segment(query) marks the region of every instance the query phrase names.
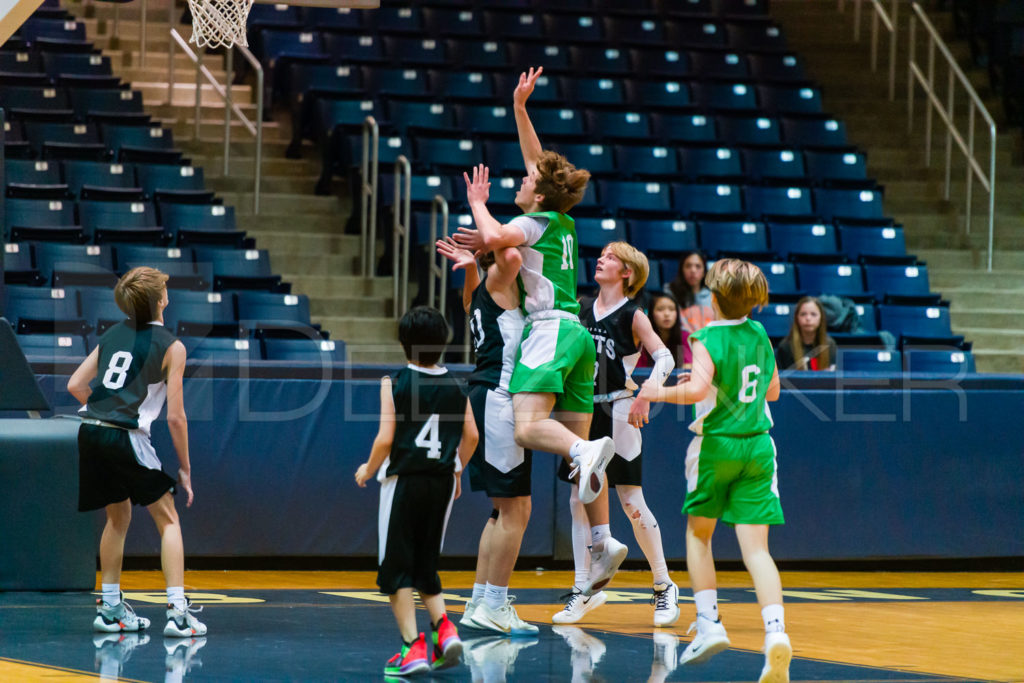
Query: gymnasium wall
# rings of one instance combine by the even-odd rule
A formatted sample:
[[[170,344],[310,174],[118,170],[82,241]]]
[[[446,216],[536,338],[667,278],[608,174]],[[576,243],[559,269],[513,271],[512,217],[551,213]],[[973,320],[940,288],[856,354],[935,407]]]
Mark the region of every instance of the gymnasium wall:
[[[892,377],[826,378],[798,373],[785,378],[782,396],[773,408],[780,489],[787,523],[771,533],[772,553],[781,560],[833,560],[881,558],[960,558],[1024,556],[1024,429],[1024,377],[976,376],[934,381]],[[376,431],[380,367],[284,369],[255,364],[247,368],[200,366],[185,383],[196,500],[192,508],[181,510],[189,556],[376,556],[377,545],[377,484],[361,490],[353,483],[354,470],[366,457]],[[684,557],[684,519],[679,512],[685,495],[684,462],[691,408],[656,406],[645,434],[644,484],[646,498],[660,525],[668,558]],[[523,547],[523,556],[570,559],[568,487],[554,478],[556,459],[546,453],[534,457],[533,516]],[[484,495],[467,491],[455,505],[445,544],[446,556],[475,556],[479,531],[491,510]],[[73,413],[75,402],[64,390],[69,369],[52,369],[38,379],[59,413]],[[158,556],[158,536],[140,513],[125,550],[129,556]],[[631,546],[630,558],[641,558],[628,523],[612,494],[612,532]],[[154,425],[154,441],[169,473],[177,468],[165,424]],[[717,558],[739,559],[733,535],[723,527],[715,538]]]

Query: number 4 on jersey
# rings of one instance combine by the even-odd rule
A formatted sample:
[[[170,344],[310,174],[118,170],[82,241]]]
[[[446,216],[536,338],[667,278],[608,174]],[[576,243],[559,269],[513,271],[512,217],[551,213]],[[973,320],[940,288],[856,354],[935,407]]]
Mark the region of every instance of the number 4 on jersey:
[[[440,459],[442,445],[439,439],[439,414],[432,414],[427,420],[417,435],[414,442],[416,447],[427,449],[427,459]]]

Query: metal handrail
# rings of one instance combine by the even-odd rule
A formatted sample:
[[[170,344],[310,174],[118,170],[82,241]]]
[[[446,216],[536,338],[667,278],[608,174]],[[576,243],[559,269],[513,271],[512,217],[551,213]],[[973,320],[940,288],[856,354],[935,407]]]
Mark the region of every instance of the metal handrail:
[[[987,270],[992,271],[993,265],[997,128],[996,123],[939,34],[918,3],[913,2],[910,28],[910,51],[908,69],[908,131],[914,133],[914,90],[915,80],[923,88],[930,103],[926,116],[925,154],[926,166],[931,164],[933,110],[947,126],[945,200],[950,198],[952,155],[952,142],[956,143],[967,160],[965,223],[965,232],[970,235],[971,229],[973,190],[974,175],[989,193]],[[975,111],[980,113],[988,127],[991,139],[988,177],[975,157]],[[969,98],[967,141],[956,127],[954,120],[955,102],[955,85],[958,80]],[[949,68],[947,102],[945,107],[937,95],[934,80],[936,48],[942,54]],[[923,73],[916,60],[916,33],[918,20],[929,34],[927,76]]]
[[[428,282],[428,302],[431,306],[435,305],[435,298],[438,294],[437,289],[439,284],[440,290],[437,308],[446,316],[447,288],[448,271],[446,258],[437,254],[434,246],[439,239],[443,239],[448,236],[449,214],[448,202],[439,194],[433,197],[431,205],[429,238],[428,247],[432,254],[429,261]],[[441,216],[441,230],[439,235],[437,221],[439,209]],[[437,264],[440,257],[440,265]]]
[[[362,275],[364,278],[373,276],[376,246],[377,212],[379,169],[379,127],[373,116],[367,116],[363,121],[361,173],[361,211],[360,222]]]
[[[253,182],[253,214],[259,214],[262,155],[264,74],[260,63],[247,48],[237,44],[231,49],[227,49],[226,85],[222,86],[208,69],[202,64],[202,50],[197,54],[190,49],[186,42],[176,29],[172,28],[170,32],[168,87],[168,105],[173,106],[174,74],[174,66],[173,59],[175,42],[196,66],[194,128],[194,137],[198,142],[200,134],[201,77],[210,83],[214,91],[225,103],[224,138],[224,175],[229,174],[231,116],[232,112],[255,139],[254,177]],[[233,50],[238,49],[255,71],[257,83],[256,122],[250,121],[240,107],[231,100],[231,83],[233,76]]]
[[[871,72],[876,72],[878,68],[879,21],[884,25],[889,34],[889,101],[895,101],[896,56],[898,36],[898,20],[899,0],[892,0],[892,8],[890,13],[886,11],[880,0],[870,0],[874,12],[872,16],[871,59]],[[854,0],[854,42],[860,42],[861,16],[861,8],[862,0]],[[843,11],[843,4],[840,0],[839,11]]]
[[[393,226],[393,259],[392,263],[394,316],[397,320],[404,314],[408,307],[409,267],[409,245],[411,233],[411,165],[406,155],[399,155],[395,162],[394,181]]]

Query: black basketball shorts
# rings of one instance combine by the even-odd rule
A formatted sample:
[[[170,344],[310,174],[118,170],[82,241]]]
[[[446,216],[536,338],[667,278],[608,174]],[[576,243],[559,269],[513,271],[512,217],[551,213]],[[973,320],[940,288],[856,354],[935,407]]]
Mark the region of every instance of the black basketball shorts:
[[[160,469],[141,464],[140,455],[132,441],[132,434],[129,430],[83,423],[80,427],[78,436],[79,456],[79,511],[94,510],[129,499],[136,505],[147,506],[157,501],[166,493],[175,491],[175,480]],[[144,447],[149,446],[149,461],[156,461],[147,437],[139,431],[134,438]]]

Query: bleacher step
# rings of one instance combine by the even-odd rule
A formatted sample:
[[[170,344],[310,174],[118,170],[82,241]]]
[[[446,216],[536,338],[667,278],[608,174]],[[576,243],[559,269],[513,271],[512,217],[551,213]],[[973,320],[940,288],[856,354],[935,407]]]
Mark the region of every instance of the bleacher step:
[[[264,156],[261,163],[262,177],[319,177],[319,166],[303,160],[296,160],[270,156]],[[203,166],[206,179],[221,177],[223,147],[218,151],[214,152],[208,149],[198,153],[187,149],[187,155],[194,165]],[[251,144],[249,149],[237,154],[233,149],[230,158],[230,177],[245,179],[251,188],[254,163]]]
[[[305,232],[285,232],[274,230],[264,230],[248,229],[248,235],[255,238],[259,247],[267,249],[274,254],[274,261],[276,265],[278,257],[293,254],[305,255],[358,254],[360,247],[360,239],[357,235],[309,233]]]
[[[957,334],[961,334],[981,348],[995,350],[1024,352],[1024,329],[1012,329],[969,327],[958,326],[954,328]]]
[[[167,104],[168,85],[167,80],[161,81],[137,81],[131,82],[131,88],[142,93],[144,102],[152,104]],[[172,105],[183,107],[193,105],[195,100],[195,84],[193,80],[174,83]],[[208,82],[204,81],[200,88],[202,104],[222,106],[223,101],[214,89]],[[232,86],[232,99],[239,104],[251,104],[254,100],[250,86],[239,84]]]
[[[328,317],[356,317],[361,318],[384,315],[390,316],[392,312],[392,303],[390,298],[345,296],[339,297],[318,297],[310,299],[310,310],[313,317],[318,320]]]
[[[284,273],[283,279],[292,283],[297,291],[318,296],[334,297],[339,296],[356,296],[393,297],[393,279],[389,277],[379,277],[365,278],[353,275],[310,275],[303,273]]]
[[[1017,351],[994,350],[975,347],[972,351],[975,361],[977,371],[987,373],[1000,373],[1017,374],[1024,373],[1024,348]]]
[[[377,364],[404,364],[406,361],[403,349],[398,343],[390,343],[364,344],[347,344],[346,349],[350,362],[354,363]]]
[[[331,214],[297,216],[293,213],[274,213],[275,209],[272,205],[265,206],[261,205],[261,214],[252,214],[252,203],[241,205],[236,205],[236,217],[240,229],[244,230],[251,227],[255,230],[266,231],[275,230],[287,235],[294,231],[307,233],[311,232],[327,234],[342,234],[344,230],[345,215],[339,213]]]
[[[921,250],[917,251],[917,255],[928,263],[930,268],[955,269],[965,269],[970,268],[979,269],[986,266],[986,254],[979,250]],[[1000,250],[994,253],[994,269],[1024,271],[1024,251]]]
[[[943,268],[930,275],[930,279],[933,289],[959,286],[970,287],[979,286],[997,287],[1001,289],[1021,289],[1024,293],[1024,272],[1008,270],[994,270],[990,272],[979,269],[967,269]]]
[[[276,253],[273,259],[274,268],[281,271],[294,272],[301,272],[311,275],[329,275],[355,272],[359,264],[357,254],[324,254],[320,255]]]
[[[984,328],[992,328],[1024,330],[1024,311],[1019,310],[1008,310],[1012,305],[1008,301],[1006,309],[964,309],[957,306],[951,307],[951,318],[954,330]]]
[[[945,289],[942,293],[943,297],[951,300],[959,308],[971,310],[1000,309],[1024,309],[1024,290],[1008,289],[996,289],[989,287],[953,287]],[[1024,343],[1024,336],[1021,341]]]
[[[338,221],[340,205],[339,198],[332,196],[320,196],[289,193],[260,192],[260,216],[290,216],[294,222],[299,224],[307,218],[326,217]],[[221,194],[226,204],[236,206],[236,212],[252,211],[252,196],[251,192],[225,192]]]
[[[385,339],[392,340],[397,338],[398,321],[392,318],[376,317],[353,317],[321,316],[317,319],[323,327],[330,330],[332,338],[339,338],[354,343],[366,343]]]
[[[312,195],[317,177],[308,176],[304,177],[272,176],[264,174],[261,178],[261,192],[274,193]],[[230,176],[211,176],[208,172],[205,177],[207,187],[214,190],[220,194],[231,192],[238,192],[251,193],[253,188],[253,181],[251,177],[234,174]]]

